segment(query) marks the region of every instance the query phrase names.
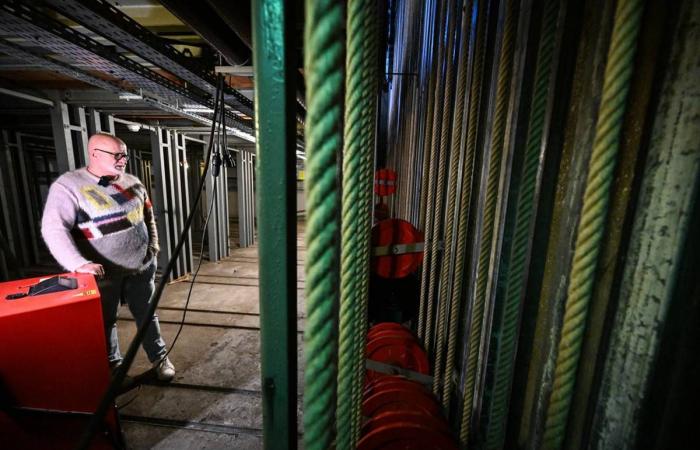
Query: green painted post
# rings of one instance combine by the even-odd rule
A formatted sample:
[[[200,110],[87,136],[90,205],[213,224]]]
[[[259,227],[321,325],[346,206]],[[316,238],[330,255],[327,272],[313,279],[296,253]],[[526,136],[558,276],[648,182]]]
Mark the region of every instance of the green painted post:
[[[295,149],[296,141],[293,48],[288,48],[287,44],[295,41],[290,33],[294,25],[290,3],[283,0],[259,0],[252,3],[253,45],[253,63],[255,70],[255,112],[257,152],[256,168],[260,271],[259,280],[261,343],[261,363],[264,449],[295,449],[297,445],[297,412],[296,255],[296,222]]]

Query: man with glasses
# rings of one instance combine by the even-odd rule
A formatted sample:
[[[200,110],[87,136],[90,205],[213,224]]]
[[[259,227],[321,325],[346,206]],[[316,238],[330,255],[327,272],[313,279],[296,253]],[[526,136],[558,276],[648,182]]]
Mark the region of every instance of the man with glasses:
[[[88,140],[89,163],[87,167],[64,173],[51,185],[42,218],[42,235],[52,255],[67,271],[94,274],[97,278],[102,300],[103,315],[110,367],[115,368],[122,362],[118,341],[116,319],[120,301],[126,302],[138,325],[147,319],[148,302],[155,289],[156,256],[159,250],[156,226],[152,207],[145,188],[139,179],[124,171],[129,158],[127,147],[121,139],[106,133],[97,133]],[[168,358],[165,343],[161,337],[158,319],[155,315],[143,339],[143,347],[160,380],[171,381],[176,371]]]

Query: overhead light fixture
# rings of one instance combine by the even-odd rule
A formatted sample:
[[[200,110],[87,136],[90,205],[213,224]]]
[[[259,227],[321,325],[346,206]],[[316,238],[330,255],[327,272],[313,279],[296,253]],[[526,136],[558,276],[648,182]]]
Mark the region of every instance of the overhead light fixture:
[[[142,95],[127,92],[123,92],[118,95],[118,98],[122,100],[141,100],[143,99]]]
[[[214,109],[206,107],[194,106],[190,106],[192,107],[186,107],[182,108],[182,111],[186,112],[201,113],[214,113]]]
[[[240,65],[242,66],[215,66],[215,73],[219,74],[224,74],[238,76],[246,76],[250,77],[254,76],[254,70],[253,66],[246,66]]]
[[[140,131],[142,127],[141,124],[135,123],[128,123],[130,124],[126,124],[127,129],[132,132],[138,132]]]

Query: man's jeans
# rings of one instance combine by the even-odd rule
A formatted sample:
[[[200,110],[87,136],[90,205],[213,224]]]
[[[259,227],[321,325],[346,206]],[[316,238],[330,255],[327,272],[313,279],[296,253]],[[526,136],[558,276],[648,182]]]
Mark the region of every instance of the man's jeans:
[[[155,261],[145,272],[129,275],[107,275],[104,279],[98,281],[98,285],[102,298],[102,305],[106,339],[108,348],[108,358],[110,363],[115,363],[122,360],[119,348],[116,320],[120,300],[124,298],[136,322],[138,328],[146,318],[146,314],[148,307],[148,302],[155,289],[154,279],[156,270]],[[149,359],[152,363],[160,360],[166,353],[165,344],[160,333],[160,329],[157,316],[156,315],[146,331],[142,345]]]

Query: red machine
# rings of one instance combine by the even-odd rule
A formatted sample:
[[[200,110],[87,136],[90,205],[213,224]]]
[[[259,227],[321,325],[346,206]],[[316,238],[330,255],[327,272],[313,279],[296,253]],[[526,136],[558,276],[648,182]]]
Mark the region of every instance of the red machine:
[[[0,448],[74,448],[92,413],[96,410],[110,380],[110,372],[107,360],[100,297],[93,275],[71,273],[55,277],[19,280],[0,284],[0,437]],[[93,448],[113,448],[123,446],[115,407],[107,413],[104,430],[93,441]]]

